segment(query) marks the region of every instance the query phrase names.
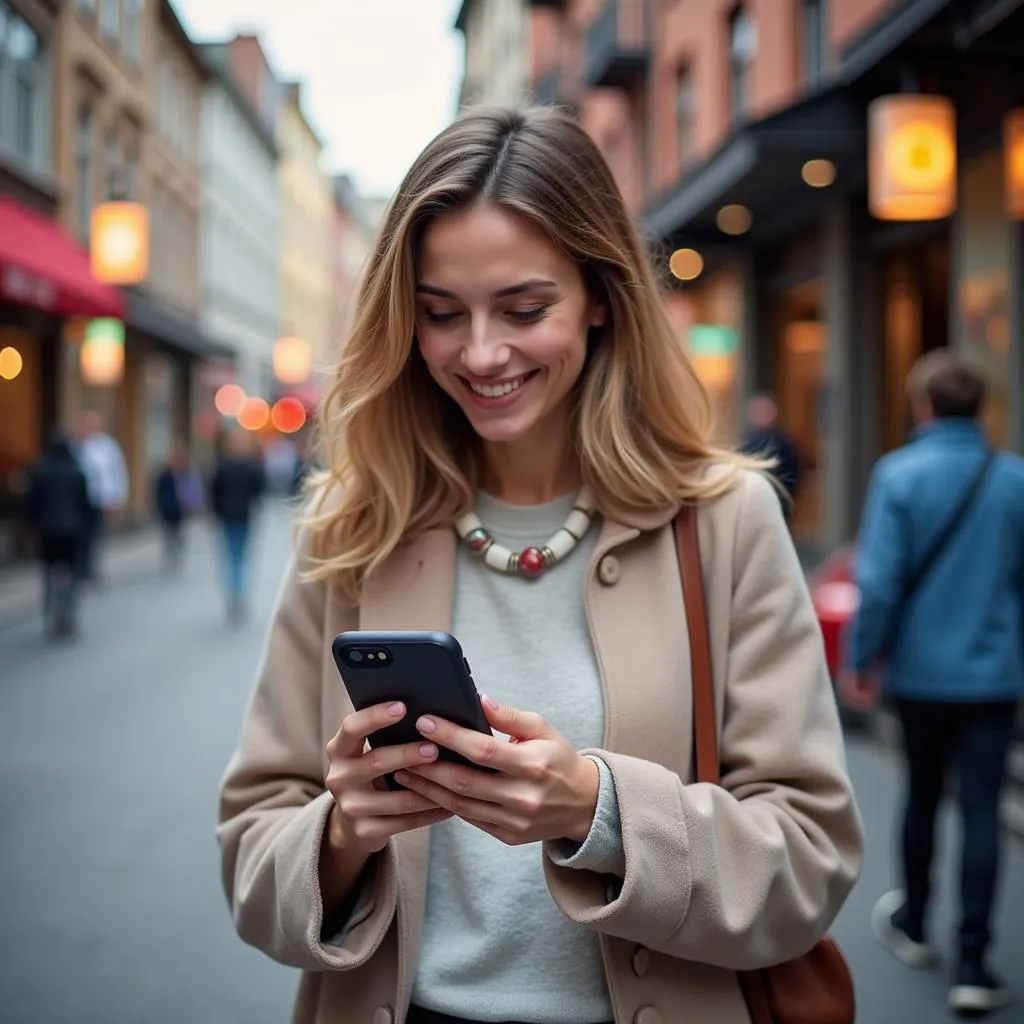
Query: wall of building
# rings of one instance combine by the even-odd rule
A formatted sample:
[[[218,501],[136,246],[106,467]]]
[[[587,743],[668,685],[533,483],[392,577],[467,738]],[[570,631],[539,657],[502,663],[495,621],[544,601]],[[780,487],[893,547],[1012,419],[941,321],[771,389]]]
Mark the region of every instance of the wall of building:
[[[468,7],[465,23],[466,57],[463,97],[466,104],[520,104],[528,98],[532,87],[529,10],[526,0],[472,0]]]
[[[152,107],[153,115],[153,135],[150,149],[149,172],[152,178],[150,211],[151,253],[149,286],[156,296],[189,315],[197,315],[199,306],[199,264],[195,257],[198,248],[201,195],[199,155],[203,81],[201,70],[188,45],[164,17],[156,16]]]
[[[276,158],[239,108],[234,97],[217,77],[204,90],[202,117],[203,177],[202,240],[200,251],[200,271],[202,283],[201,320],[203,328],[238,351],[239,382],[251,393],[265,395],[269,390],[273,346],[278,336],[278,249],[279,233]]]
[[[281,106],[278,123],[281,157],[278,169],[280,192],[280,322],[283,333],[301,336],[309,343],[315,365],[320,366],[330,361],[333,346],[330,310],[332,291],[330,257],[333,198],[331,181],[320,165],[321,145],[309,128],[297,103],[290,99]]]

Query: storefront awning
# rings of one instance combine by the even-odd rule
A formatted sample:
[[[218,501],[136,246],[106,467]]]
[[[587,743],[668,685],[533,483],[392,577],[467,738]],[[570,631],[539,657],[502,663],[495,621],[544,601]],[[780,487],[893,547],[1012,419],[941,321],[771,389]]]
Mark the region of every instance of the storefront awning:
[[[716,228],[717,212],[725,205],[740,204],[752,210],[755,232],[766,221],[777,221],[793,214],[787,200],[805,199],[810,191],[801,178],[802,167],[810,159],[832,160],[841,176],[850,173],[861,174],[866,142],[865,109],[843,90],[837,88],[814,95],[770,117],[738,128],[713,156],[683,178],[671,191],[649,206],[642,216],[643,230],[650,237],[693,244],[721,244],[731,241]]]
[[[210,360],[232,359],[235,354],[234,350],[210,337],[192,320],[133,288],[127,292],[127,304],[125,319],[130,326],[171,347],[182,350],[200,358]]]
[[[122,291],[97,281],[92,274],[88,256],[56,222],[8,197],[0,196],[0,300],[61,316],[110,317],[123,318],[125,303]]]

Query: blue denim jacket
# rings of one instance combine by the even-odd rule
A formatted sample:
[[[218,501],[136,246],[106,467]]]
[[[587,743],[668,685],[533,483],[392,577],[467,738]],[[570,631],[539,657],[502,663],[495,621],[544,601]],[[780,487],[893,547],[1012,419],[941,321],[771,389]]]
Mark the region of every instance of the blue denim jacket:
[[[1024,459],[1010,453],[998,454],[975,504],[905,611],[883,675],[887,692],[896,697],[940,701],[985,701],[1010,699],[1024,694]],[[913,572],[954,511],[986,455],[987,443],[981,428],[972,421],[944,419],[917,431],[911,443],[881,459],[873,472],[858,542],[854,571],[862,603],[849,634],[847,656],[852,667],[863,672],[877,660],[896,619],[903,581]]]

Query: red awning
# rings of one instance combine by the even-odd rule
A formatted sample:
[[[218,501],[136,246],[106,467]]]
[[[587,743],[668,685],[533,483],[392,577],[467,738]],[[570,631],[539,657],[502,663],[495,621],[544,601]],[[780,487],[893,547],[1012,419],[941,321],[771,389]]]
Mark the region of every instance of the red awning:
[[[56,222],[8,197],[0,197],[0,299],[61,316],[112,317],[124,319],[125,301],[122,291],[99,282],[93,277],[88,256]]]

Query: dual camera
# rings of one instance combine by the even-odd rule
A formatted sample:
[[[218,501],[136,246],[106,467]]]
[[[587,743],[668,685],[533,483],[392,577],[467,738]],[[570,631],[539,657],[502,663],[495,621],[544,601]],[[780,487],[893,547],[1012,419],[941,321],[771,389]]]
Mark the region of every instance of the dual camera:
[[[370,647],[354,646],[345,648],[342,653],[343,660],[350,665],[356,667],[381,667],[391,664],[392,656],[388,650],[380,647]]]

